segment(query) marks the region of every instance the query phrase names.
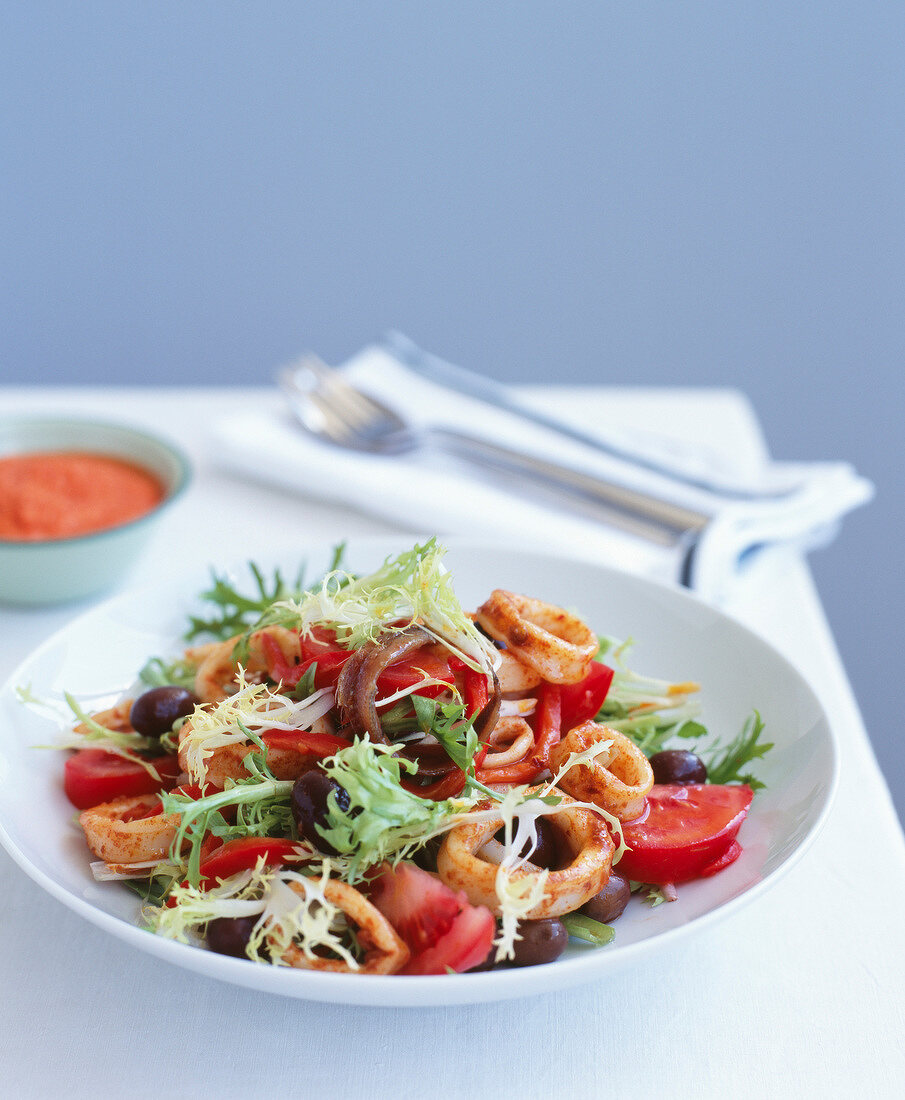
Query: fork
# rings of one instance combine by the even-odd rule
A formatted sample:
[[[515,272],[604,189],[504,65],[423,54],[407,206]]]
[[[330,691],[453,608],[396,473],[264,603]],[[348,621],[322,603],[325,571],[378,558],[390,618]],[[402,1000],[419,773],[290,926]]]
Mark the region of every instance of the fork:
[[[712,515],[685,507],[669,500],[473,436],[439,426],[416,427],[404,419],[397,411],[352,385],[341,373],[310,354],[279,371],[276,378],[300,424],[312,435],[337,446],[380,456],[395,456],[432,449],[523,479],[602,509],[605,519],[625,530],[660,545],[692,544],[711,521]]]

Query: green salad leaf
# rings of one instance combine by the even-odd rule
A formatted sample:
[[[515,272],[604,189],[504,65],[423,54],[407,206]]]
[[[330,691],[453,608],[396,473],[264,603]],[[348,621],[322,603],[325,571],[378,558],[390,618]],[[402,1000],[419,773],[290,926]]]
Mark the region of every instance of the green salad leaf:
[[[709,783],[718,784],[743,783],[755,790],[764,788],[764,784],[749,772],[743,772],[742,769],[753,761],[764,757],[773,746],[773,742],[762,742],[760,738],[764,728],[764,724],[758,712],[754,710],[744,724],[739,734],[725,747],[717,746],[709,759],[705,761],[707,767]]]

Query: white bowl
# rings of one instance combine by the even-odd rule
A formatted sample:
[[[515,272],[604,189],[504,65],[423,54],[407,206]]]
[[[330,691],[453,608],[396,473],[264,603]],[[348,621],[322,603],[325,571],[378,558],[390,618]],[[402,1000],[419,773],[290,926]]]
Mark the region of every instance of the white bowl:
[[[64,690],[89,697],[97,710],[125,691],[148,656],[178,654],[188,611],[198,609],[196,595],[210,582],[207,573],[122,595],[71,623],[29,657],[0,692],[0,839],[23,868],[50,893],[94,923],[139,949],[208,976],[274,993],[317,1000],[368,1005],[432,1005],[477,1002],[532,994],[600,978],[654,951],[669,951],[687,934],[700,933],[764,891],[794,864],[825,818],[836,780],[836,753],[828,718],[808,684],[790,663],[757,635],[683,591],[595,565],[487,545],[452,541],[447,559],[463,606],[476,607],[494,587],[504,587],[575,608],[600,632],[638,640],[630,664],[639,671],[672,679],[702,682],[703,719],[713,735],[734,736],[751,710],[759,709],[774,747],[757,769],[767,788],[757,793],[739,837],[744,850],[737,862],[714,877],[680,886],[678,901],[652,909],[636,898],[615,925],[616,941],[601,949],[574,944],[556,963],[527,968],[438,977],[334,975],[270,967],[162,939],[138,928],[137,898],[120,885],[94,882],[84,841],[71,824],[72,810],[61,789],[62,757],[31,747],[54,740],[55,725],[17,700],[16,685],[29,683],[38,696],[58,695]],[[389,554],[405,549],[398,538],[352,541],[345,560],[356,572],[373,569]],[[319,545],[305,553],[310,565],[327,568],[332,548]],[[299,560],[295,554],[275,563],[260,556],[261,565],[281,564],[285,575],[293,575]]]

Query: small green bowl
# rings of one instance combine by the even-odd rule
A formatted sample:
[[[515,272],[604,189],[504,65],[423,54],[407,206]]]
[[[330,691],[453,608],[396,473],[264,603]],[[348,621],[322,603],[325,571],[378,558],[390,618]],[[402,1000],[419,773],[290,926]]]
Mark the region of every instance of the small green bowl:
[[[103,454],[128,461],[155,474],[164,485],[164,498],[154,509],[137,519],[92,534],[49,540],[0,540],[0,602],[26,606],[53,605],[94,596],[115,587],[139,555],[163,511],[181,495],[191,478],[188,459],[170,444],[153,435],[117,423],[75,419],[24,417],[0,418],[0,456],[38,451],[79,451]]]

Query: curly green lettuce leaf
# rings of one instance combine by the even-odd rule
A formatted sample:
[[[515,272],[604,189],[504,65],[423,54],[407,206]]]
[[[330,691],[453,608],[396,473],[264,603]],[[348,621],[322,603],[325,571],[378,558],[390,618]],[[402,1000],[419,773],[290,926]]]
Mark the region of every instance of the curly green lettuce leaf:
[[[376,571],[359,577],[332,570],[319,586],[299,598],[277,601],[271,609],[271,620],[309,634],[317,625],[329,628],[343,647],[354,649],[376,638],[387,629],[401,629],[413,623],[421,624],[438,641],[472,668],[485,671],[499,662],[497,651],[464,611],[453,590],[452,576],[441,561],[446,551],[435,538],[387,560]]]
[[[406,790],[400,783],[402,771],[413,774],[418,766],[397,754],[400,746],[373,744],[366,736],[321,762],[323,770],[348,793],[349,803],[347,810],[340,807],[333,792],[327,800],[327,826],[318,826],[318,832],[340,855],[348,858],[348,882],[353,883],[360,880],[368,869],[385,861],[397,862],[419,848],[446,825],[451,825],[463,803],[462,799],[437,801],[426,799]]]

